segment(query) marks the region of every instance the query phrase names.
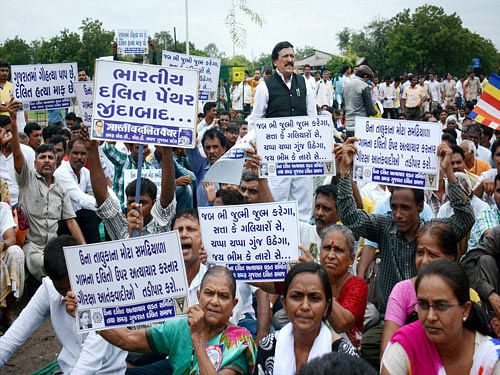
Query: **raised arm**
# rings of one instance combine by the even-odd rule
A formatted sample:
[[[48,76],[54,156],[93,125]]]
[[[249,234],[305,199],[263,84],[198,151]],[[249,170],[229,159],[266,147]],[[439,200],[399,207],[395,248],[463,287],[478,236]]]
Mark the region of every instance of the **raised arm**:
[[[158,146],[157,148],[162,154],[161,162],[162,168],[161,190],[160,199],[160,203],[162,208],[166,208],[172,201],[175,193],[175,178],[174,163],[172,153],[172,149],[169,147]]]
[[[259,178],[259,169],[261,157],[257,153],[257,149],[256,145],[252,142],[250,143],[254,149],[247,150],[247,155],[253,158],[247,161],[247,167],[251,169],[254,174],[258,179],[259,201],[261,203],[274,202],[274,198],[270,190],[268,183],[267,178]]]
[[[21,173],[24,162],[24,156],[21,149],[18,132],[17,123],[17,112],[15,112],[21,108],[21,103],[12,99],[7,105],[7,109],[10,115],[11,119],[11,130],[12,136],[11,143],[11,147],[14,159],[14,166],[17,173]]]
[[[474,224],[475,219],[470,200],[465,195],[460,184],[455,175],[451,166],[451,148],[443,142],[438,148],[437,152],[440,158],[440,163],[441,169],[445,171],[449,183],[450,203],[454,213],[451,217],[438,220],[449,224],[460,239],[464,238],[471,229]]]
[[[90,174],[92,187],[94,194],[95,199],[98,206],[102,205],[108,197],[107,185],[107,181],[101,164],[99,156],[98,145],[96,141],[90,140],[88,133],[86,128],[82,127],[80,131],[80,137],[86,148],[88,152],[88,157]]]

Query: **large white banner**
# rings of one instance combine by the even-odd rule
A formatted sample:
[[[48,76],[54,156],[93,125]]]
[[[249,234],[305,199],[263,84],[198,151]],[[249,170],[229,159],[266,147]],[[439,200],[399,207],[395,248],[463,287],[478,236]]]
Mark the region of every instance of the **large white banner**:
[[[437,148],[441,142],[441,125],[438,123],[415,121],[394,120],[379,118],[356,117],[355,124],[355,135],[360,140],[356,144],[358,151],[353,164],[354,177],[355,181],[376,182],[381,184],[432,190],[437,190],[439,178],[439,158],[437,154]]]
[[[83,122],[86,127],[90,127],[92,123],[93,99],[93,81],[78,81],[73,83],[75,88],[77,100]]]
[[[334,141],[332,120],[331,116],[299,116],[295,117],[270,118],[257,120],[255,124],[258,154],[263,158],[259,172],[260,177],[318,176],[335,174],[335,160],[333,152]]]
[[[162,65],[165,66],[183,68],[190,68],[198,70],[200,73],[200,100],[209,100],[209,92],[217,92],[218,88],[219,78],[221,63],[221,59],[216,58],[188,55],[181,53],[163,50],[162,57]]]
[[[195,147],[195,135],[198,97],[199,71],[192,69],[180,69],[151,65],[102,60],[97,60],[94,82],[94,100],[91,137],[95,139],[161,145],[189,148]]]
[[[273,203],[250,204],[230,206],[198,207],[202,239],[207,255],[209,264],[223,264],[232,271],[237,280],[251,280],[282,281],[288,270],[298,260],[298,227],[297,202],[279,202]]]
[[[14,98],[22,103],[22,110],[27,111],[66,108],[72,105],[71,101],[76,95],[74,84],[77,80],[77,63],[61,63],[59,64],[16,65],[11,66],[11,72]]]
[[[130,326],[159,321],[186,315],[188,308],[188,286],[178,231],[176,231],[94,244],[65,247],[64,252],[72,291],[75,293],[78,302],[77,319],[78,332],[83,332],[123,326]]]
[[[136,30],[134,29],[121,29],[116,31],[117,43],[117,50],[118,54],[122,55],[127,54],[148,54],[148,37],[147,30],[143,29]]]

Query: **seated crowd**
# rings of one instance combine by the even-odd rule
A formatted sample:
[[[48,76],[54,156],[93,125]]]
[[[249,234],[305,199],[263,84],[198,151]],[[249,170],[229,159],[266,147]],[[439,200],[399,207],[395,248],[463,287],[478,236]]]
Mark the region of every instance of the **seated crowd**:
[[[284,187],[259,176],[260,159],[255,146],[248,152],[240,186],[203,182],[207,170],[248,132],[245,121],[232,121],[234,113],[216,110],[216,103],[205,104],[198,128],[200,143],[193,149],[145,146],[141,157],[139,145],[92,141],[80,119],[70,112],[66,117],[67,128],[55,123],[44,128],[29,122],[24,129],[17,128],[18,102],[10,101],[7,114],[0,115],[0,194],[0,301],[1,313],[0,368],[48,316],[63,348],[57,359],[62,373],[137,374],[308,374],[312,373],[393,374],[500,374],[500,194],[500,134],[473,121],[450,101],[444,109],[423,113],[421,120],[442,122],[442,142],[436,151],[440,161],[438,191],[429,191],[353,181],[352,165],[357,151],[354,137],[348,137],[342,113],[327,106],[320,111],[330,113],[335,124],[337,176],[314,179],[315,193],[299,205],[300,216],[299,233],[301,257],[282,282],[240,282],[223,266],[207,267],[196,207],[273,202]],[[189,316],[142,329],[117,328],[78,335],[75,320],[76,298],[71,288],[62,247],[121,239],[173,230],[179,232],[188,284]],[[161,186],[142,178],[138,203],[135,199],[137,180],[127,181],[125,170],[137,169],[140,158],[144,169],[161,169]],[[17,317],[16,304],[23,294],[26,279],[40,286]],[[217,348],[221,354],[214,357],[208,348]]]

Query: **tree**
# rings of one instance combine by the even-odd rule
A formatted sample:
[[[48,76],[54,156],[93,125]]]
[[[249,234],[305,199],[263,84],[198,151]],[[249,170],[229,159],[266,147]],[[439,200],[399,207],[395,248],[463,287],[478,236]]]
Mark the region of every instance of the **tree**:
[[[4,43],[0,48],[0,54],[2,60],[8,61],[12,65],[19,65],[30,64],[32,55],[30,45],[25,41],[17,36],[13,39],[7,39]]]
[[[337,34],[338,46],[343,51],[347,51],[349,47],[353,53],[366,58],[372,69],[379,74],[394,74],[411,71],[420,74],[427,74],[432,71],[439,75],[443,75],[447,72],[457,75],[464,73],[472,62],[472,58],[477,57],[481,62],[481,70],[488,72],[494,71],[498,52],[491,41],[463,27],[461,18],[455,13],[446,14],[443,8],[431,5],[425,5],[415,9],[413,15],[408,8],[388,20],[379,19],[371,22],[360,31],[352,31],[346,28]]]
[[[357,57],[351,56],[353,57],[345,57],[337,56],[333,55],[331,59],[327,62],[326,67],[331,72],[333,76],[337,76],[341,75],[341,71],[343,66],[346,65],[354,66],[356,61]]]
[[[83,64],[80,67],[88,70],[92,75],[94,70],[95,59],[112,54],[112,45],[114,38],[114,31],[106,31],[102,26],[102,22],[98,20],[94,20],[87,18],[82,21],[80,29],[82,32],[82,43],[84,47],[79,54],[78,59]]]
[[[314,54],[315,52],[315,48],[311,46],[306,45],[305,47],[301,48],[295,48],[295,60],[301,60],[305,58]]]
[[[215,43],[211,42],[213,43],[209,43],[204,49],[203,52],[208,56],[216,58],[221,58],[225,57],[225,53],[223,51],[219,51],[219,50]]]
[[[264,17],[253,11],[248,6],[246,0],[238,0],[236,5],[236,0],[231,0],[231,6],[229,9],[225,19],[225,24],[230,34],[233,44],[233,58],[235,55],[235,47],[245,48],[247,36],[246,30],[243,27],[242,23],[237,20],[242,15],[249,17],[252,22],[261,27],[264,22]]]

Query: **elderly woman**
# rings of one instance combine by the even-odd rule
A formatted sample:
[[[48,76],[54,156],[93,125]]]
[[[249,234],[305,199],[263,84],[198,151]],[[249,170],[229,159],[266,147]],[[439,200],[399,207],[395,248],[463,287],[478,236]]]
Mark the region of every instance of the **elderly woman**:
[[[271,333],[260,341],[257,354],[256,366],[253,375],[268,375],[277,374],[282,375],[295,374],[303,364],[312,359],[331,352],[340,352],[356,356],[354,348],[325,324],[327,317],[331,315],[332,303],[332,292],[327,272],[322,266],[312,262],[303,262],[293,267],[286,276],[283,288],[282,303],[290,319],[290,323],[286,325],[277,333]]]
[[[250,333],[243,328],[232,326],[229,322],[233,309],[237,302],[236,296],[236,283],[233,275],[226,267],[216,266],[208,269],[203,278],[198,293],[199,304],[190,307],[188,317],[167,321],[162,324],[147,329],[133,330],[126,328],[119,328],[100,331],[101,336],[111,343],[127,351],[144,352],[155,352],[167,354],[174,375],[195,374],[205,375],[220,374],[228,375],[243,374],[250,374],[253,370],[255,358],[255,344]],[[69,313],[77,300],[67,301]]]
[[[480,317],[480,308],[469,300],[469,284],[465,273],[459,264],[450,260],[437,260],[427,265],[419,272],[416,282],[418,320],[399,329],[392,337],[383,357],[382,364],[382,374],[401,375],[415,374],[438,375],[448,374],[459,375],[500,374],[500,345],[498,341],[487,336],[486,328]]]
[[[331,312],[328,317],[328,320],[336,332],[345,332],[353,345],[356,347],[360,347],[363,328],[364,315],[367,303],[367,285],[365,281],[349,272],[355,259],[355,251],[354,253],[355,240],[351,230],[344,226],[335,224],[327,227],[321,232],[320,236],[322,241],[320,252],[320,263],[326,270],[328,274],[332,290],[333,299]]]

